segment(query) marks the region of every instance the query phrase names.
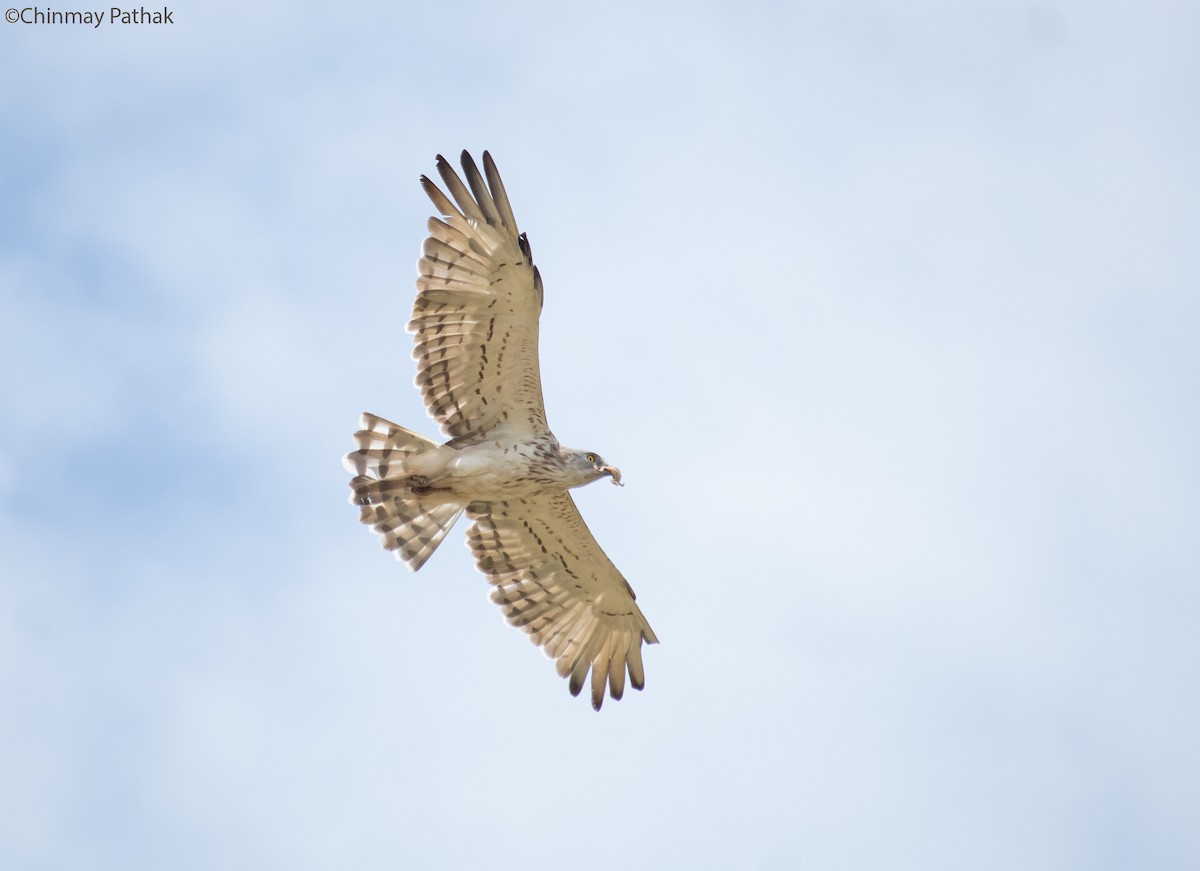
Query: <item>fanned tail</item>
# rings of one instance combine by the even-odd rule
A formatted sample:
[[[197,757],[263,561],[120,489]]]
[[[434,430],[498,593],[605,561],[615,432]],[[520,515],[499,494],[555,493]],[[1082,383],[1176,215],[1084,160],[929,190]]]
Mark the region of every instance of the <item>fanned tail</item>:
[[[351,490],[350,503],[360,507],[360,520],[380,535],[382,546],[407,563],[413,571],[419,570],[437,548],[464,509],[464,505],[425,497],[413,492],[406,479],[405,462],[409,457],[439,447],[436,443],[376,415],[364,413],[355,436],[358,449],[345,455],[343,463],[347,470],[357,475],[350,481]]]

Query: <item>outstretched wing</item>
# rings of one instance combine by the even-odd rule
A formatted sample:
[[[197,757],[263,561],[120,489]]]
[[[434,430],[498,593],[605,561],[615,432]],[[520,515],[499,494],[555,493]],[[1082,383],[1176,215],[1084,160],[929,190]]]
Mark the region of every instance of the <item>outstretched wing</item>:
[[[508,621],[528,633],[555,660],[559,676],[570,676],[570,692],[579,694],[590,669],[592,706],[599,711],[607,682],[612,699],[622,698],[627,671],[633,687],[640,690],[644,685],[641,644],[658,642],[656,636],[636,604],[634,592],[594,539],[569,494],[563,493],[504,501],[471,503],[466,510],[474,523],[467,537],[479,567],[496,587],[491,596],[502,608]]]
[[[450,437],[483,435],[499,425],[534,438],[548,436],[538,362],[538,325],[543,291],[526,237],[519,232],[503,185],[490,154],[483,154],[486,182],[466,150],[461,158],[469,189],[440,154],[437,158],[438,170],[454,202],[424,175],[422,186],[444,219],[431,218],[418,269],[418,293],[408,330],[415,334],[416,381],[430,414]]]

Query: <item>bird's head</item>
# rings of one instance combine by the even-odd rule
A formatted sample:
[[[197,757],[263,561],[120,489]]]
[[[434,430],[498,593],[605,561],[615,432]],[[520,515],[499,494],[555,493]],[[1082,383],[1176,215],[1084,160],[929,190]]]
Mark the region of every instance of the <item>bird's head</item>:
[[[610,476],[614,485],[622,486],[620,470],[616,467],[608,464],[599,454],[591,451],[574,451],[574,456],[579,468],[587,473],[589,482],[597,479],[606,475]]]

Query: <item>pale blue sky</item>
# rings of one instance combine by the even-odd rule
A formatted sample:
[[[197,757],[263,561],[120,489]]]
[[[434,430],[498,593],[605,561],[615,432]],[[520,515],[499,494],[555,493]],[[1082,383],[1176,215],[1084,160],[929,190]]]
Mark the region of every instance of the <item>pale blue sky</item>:
[[[0,694],[0,867],[18,869],[408,868],[1189,869],[1199,866],[1200,684],[1200,413],[1200,161],[1200,13],[1193,3],[1001,3],[526,4],[183,4],[170,28],[3,25],[0,38]],[[547,284],[541,355],[551,423],[563,442],[599,451],[623,469],[628,486],[579,492],[591,529],[632,583],[663,644],[646,650],[647,688],[594,714],[521,634],[505,625],[456,530],[418,576],[384,553],[350,508],[340,458],[364,409],[435,435],[413,388],[406,323],[428,204],[416,178],[462,148],[493,151]]]

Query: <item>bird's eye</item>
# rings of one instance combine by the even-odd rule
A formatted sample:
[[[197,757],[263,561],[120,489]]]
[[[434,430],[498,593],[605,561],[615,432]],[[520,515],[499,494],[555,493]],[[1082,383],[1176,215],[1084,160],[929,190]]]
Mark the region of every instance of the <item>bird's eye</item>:
[[[592,453],[586,454],[586,460],[590,463],[595,463],[597,459],[596,455]]]

